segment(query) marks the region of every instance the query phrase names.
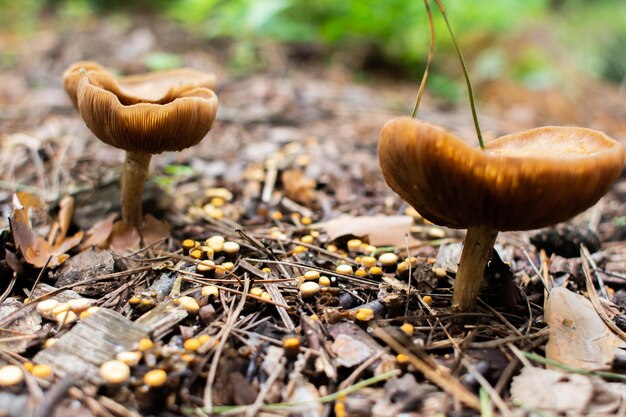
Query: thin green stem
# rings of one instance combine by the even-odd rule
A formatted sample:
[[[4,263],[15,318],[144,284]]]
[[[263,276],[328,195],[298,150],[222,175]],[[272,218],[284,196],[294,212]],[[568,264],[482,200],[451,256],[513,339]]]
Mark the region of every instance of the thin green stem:
[[[424,71],[422,77],[416,98],[411,117],[415,117],[428,79],[430,66],[434,56],[435,38],[433,19],[432,14],[428,0],[424,0],[424,4],[427,12],[429,25],[429,29],[430,43],[428,56],[426,66]]]
[[[479,396],[481,409],[481,417],[493,417],[493,409],[489,394],[485,389],[481,387],[479,392]]]
[[[469,77],[466,65],[461,51],[459,47],[450,24],[448,20],[446,12],[441,0],[435,0],[440,10],[446,24],[449,33],[452,40],[461,64],[464,76],[467,86],[470,103],[474,124],[480,147],[484,150],[485,149],[483,140],[478,120],[474,98],[473,89]]]
[[[626,380],[626,375],[611,372],[603,371],[588,370],[564,364],[555,360],[544,357],[536,354],[532,352],[526,352],[522,351],[521,353],[526,357],[531,360],[547,365],[557,368],[561,369],[568,372],[584,375],[593,375],[605,378],[611,379],[622,380]]]

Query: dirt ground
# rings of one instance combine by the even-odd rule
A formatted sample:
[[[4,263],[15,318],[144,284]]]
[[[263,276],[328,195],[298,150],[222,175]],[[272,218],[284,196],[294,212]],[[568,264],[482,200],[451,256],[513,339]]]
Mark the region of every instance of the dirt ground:
[[[409,113],[418,83],[379,74],[356,75],[344,67],[294,59],[288,47],[262,44],[256,52],[267,68],[240,76],[229,64],[229,43],[205,40],[164,21],[133,16],[128,18],[92,19],[78,26],[49,21],[33,34],[0,33],[3,69],[0,75],[0,198],[2,237],[0,328],[0,361],[30,370],[33,363],[53,366],[54,378],[39,378],[28,373],[24,384],[0,388],[0,415],[72,416],[287,415],[309,416],[470,415],[574,415],[622,415],[626,407],[626,385],[622,384],[625,292],[626,216],[623,206],[626,184],[622,177],[596,206],[557,229],[499,234],[496,248],[502,260],[491,261],[480,304],[471,324],[459,325],[450,310],[450,291],[463,232],[428,224],[384,184],[376,153],[379,132],[386,120]],[[144,72],[143,57],[157,50],[177,53],[188,66],[217,74],[220,106],[212,131],[193,149],[154,156],[144,198],[144,212],[160,220],[153,224],[155,246],[129,252],[67,244],[69,258],[59,265],[35,264],[16,245],[16,193],[33,207],[32,233],[45,237],[68,216],[68,240],[90,230],[124,241],[133,238],[114,232],[112,213],[119,213],[119,182],[124,153],[98,141],[88,129],[63,90],[61,75],[71,63],[89,59],[125,74]],[[482,126],[486,139],[540,125],[577,124],[602,130],[621,142],[626,142],[626,102],[623,90],[578,77],[569,91],[534,92],[498,81],[477,86]],[[222,256],[236,265],[230,275],[206,277],[198,274],[194,262],[180,247],[185,238],[201,242],[217,234],[239,244],[239,254]],[[367,249],[351,252],[346,242],[356,238],[405,258],[407,245],[416,261],[409,273],[385,272],[382,277],[336,273],[337,263],[346,262],[358,271]],[[470,139],[475,136],[468,105],[451,106],[427,95],[418,116]],[[101,309],[94,317],[63,325],[42,317],[31,301],[47,298],[62,300],[84,298]],[[141,351],[141,359],[123,384],[106,384],[98,373],[100,364],[125,351]],[[313,299],[304,299],[297,288],[308,270],[331,276],[331,285]],[[146,383],[145,375],[156,368],[167,371],[167,381],[159,387]],[[200,311],[188,310],[179,300],[185,294],[198,300]],[[544,311],[547,291],[558,286],[568,292],[554,291],[552,313]],[[361,321],[356,314],[362,308],[372,308],[375,318]],[[218,285],[220,296],[201,295],[201,287]],[[255,286],[271,297],[244,297]],[[295,352],[284,343],[291,335],[299,340]],[[580,257],[579,245],[582,241],[593,253]],[[146,338],[154,344],[144,349],[137,344]],[[74,198],[68,213],[63,196]],[[199,339],[199,348],[184,343]]]

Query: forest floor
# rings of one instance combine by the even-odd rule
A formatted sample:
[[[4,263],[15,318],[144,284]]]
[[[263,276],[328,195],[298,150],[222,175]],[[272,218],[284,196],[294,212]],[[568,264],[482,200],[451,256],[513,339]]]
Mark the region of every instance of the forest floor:
[[[0,33],[0,173],[1,245],[0,363],[17,365],[24,371],[25,381],[0,387],[0,415],[73,416],[206,415],[293,416],[492,415],[625,415],[626,386],[622,381],[626,296],[626,180],[622,177],[596,206],[556,229],[499,234],[496,248],[503,261],[492,260],[477,311],[464,326],[450,310],[451,289],[463,233],[425,222],[384,184],[376,153],[378,134],[386,120],[409,113],[417,83],[371,74],[358,78],[340,65],[320,65],[282,46],[264,45],[256,51],[267,68],[240,76],[228,64],[228,44],[211,43],[163,21],[139,18],[132,20],[100,19],[60,28],[50,21],[32,34]],[[143,207],[150,219],[149,246],[141,248],[136,236],[121,233],[115,226],[123,152],[102,143],[92,135],[62,89],[62,73],[71,63],[89,59],[125,74],[144,71],[143,59],[156,50],[177,53],[186,65],[217,74],[220,109],[210,134],[193,149],[154,156]],[[543,125],[576,124],[601,130],[626,142],[626,99],[616,87],[577,77],[570,92],[534,92],[502,82],[477,86],[482,126],[487,138]],[[216,251],[215,263],[233,262],[233,269],[209,277],[197,272],[197,260],[181,248],[185,239],[202,242],[215,235],[240,245],[237,252]],[[456,108],[427,96],[418,116],[470,139],[475,136],[468,106]],[[94,314],[68,323],[54,321],[37,305],[47,298],[100,307]],[[117,384],[104,382],[99,366],[124,352],[139,352],[129,378]],[[397,265],[377,275],[364,258],[390,252],[399,256]],[[298,288],[304,280],[318,281],[320,275],[328,278],[315,295],[304,298]],[[145,375],[158,368],[168,374],[163,384],[150,384]],[[54,376],[33,372],[33,364],[51,365]],[[408,251],[415,259],[407,271],[400,266]],[[351,271],[335,271],[339,264],[351,265]],[[580,242],[591,252],[580,256]],[[135,247],[126,253],[115,247]]]

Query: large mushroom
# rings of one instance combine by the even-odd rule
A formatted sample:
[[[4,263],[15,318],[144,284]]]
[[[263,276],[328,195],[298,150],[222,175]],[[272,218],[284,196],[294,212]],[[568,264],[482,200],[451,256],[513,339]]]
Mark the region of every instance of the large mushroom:
[[[67,92],[89,129],[103,142],[126,151],[126,157],[122,179],[122,220],[140,230],[142,223],[142,195],[151,156],[167,151],[178,151],[195,145],[203,139],[210,129],[215,118],[218,106],[217,95],[209,88],[215,85],[215,76],[190,69],[184,69],[126,77],[117,79],[97,63],[84,62],[72,65],[64,74],[64,84]]]
[[[623,169],[625,155],[624,146],[601,132],[579,127],[543,127],[501,137],[487,143],[484,150],[474,147],[442,128],[407,117],[398,117],[387,122],[381,131],[378,148],[380,166],[387,184],[425,218],[433,223],[457,229],[467,229],[462,255],[455,280],[452,306],[454,311],[465,312],[474,310],[483,276],[484,270],[499,231],[536,229],[567,220],[596,203],[607,191]]]

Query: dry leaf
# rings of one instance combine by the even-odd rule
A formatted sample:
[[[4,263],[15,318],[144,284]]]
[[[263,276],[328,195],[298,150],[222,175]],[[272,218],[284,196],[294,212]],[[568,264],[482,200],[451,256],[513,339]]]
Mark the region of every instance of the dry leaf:
[[[74,206],[74,198],[69,196],[64,196],[60,202],[60,208],[58,216],[59,229],[59,233],[56,239],[55,244],[61,243],[65,238],[69,229],[73,212]]]
[[[511,387],[511,399],[515,402],[522,404],[524,408],[537,410],[542,412],[537,414],[576,416],[600,416],[619,415],[618,410],[623,407],[626,396],[626,389],[622,383],[609,383],[597,377],[568,373],[561,371],[546,369],[527,367],[522,370],[521,374],[514,378]]]
[[[297,169],[292,169],[283,171],[281,178],[283,185],[283,189],[285,196],[289,199],[310,207],[316,200],[315,186],[316,184],[314,180],[307,178],[301,170]]]
[[[367,237],[370,244],[376,246],[405,246],[405,234],[408,234],[408,243],[409,245],[419,242],[410,236],[410,230],[413,220],[410,216],[365,216],[355,217],[346,215],[335,218],[329,221],[317,224],[316,226],[325,230],[331,240],[346,235],[354,235],[363,238]]]
[[[565,288],[559,287],[552,290],[545,304],[545,320],[550,328],[550,334],[546,349],[546,357],[571,366],[590,370],[604,368],[610,364],[619,348],[626,347],[625,343],[609,329],[597,313],[589,300]]]
[[[16,208],[20,209],[22,208],[28,211],[29,209],[36,210],[45,210],[45,203],[38,197],[32,194],[25,192],[15,192],[14,198],[18,200],[19,204],[16,204]]]
[[[146,215],[144,219],[142,230],[142,235],[145,246],[156,247],[155,245],[160,242],[162,242],[166,239],[170,237],[170,227],[168,223],[161,221],[150,215]]]
[[[81,244],[80,249],[83,250],[93,246],[102,249],[108,247],[108,240],[112,232],[115,219],[117,217],[117,213],[112,213],[104,219],[94,224],[86,233],[86,240]]]
[[[58,244],[52,245],[33,231],[25,209],[14,209],[10,221],[12,234],[17,247],[26,261],[36,267],[41,268],[45,266],[49,259],[48,267],[53,268],[64,262],[70,256],[65,253],[75,246],[79,244],[83,236],[82,230],[69,238],[64,240]]]
[[[139,249],[140,247],[141,238],[139,233],[136,228],[122,221],[118,221],[113,224],[113,228],[110,236],[109,245],[110,248],[120,252],[133,252]]]
[[[566,414],[582,415],[588,407],[592,399],[593,391],[593,386],[589,377],[576,374],[568,374],[560,371],[525,367],[520,374],[513,379],[511,390],[512,399],[529,408]]]

